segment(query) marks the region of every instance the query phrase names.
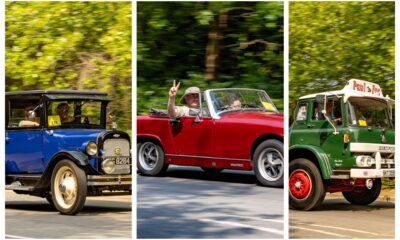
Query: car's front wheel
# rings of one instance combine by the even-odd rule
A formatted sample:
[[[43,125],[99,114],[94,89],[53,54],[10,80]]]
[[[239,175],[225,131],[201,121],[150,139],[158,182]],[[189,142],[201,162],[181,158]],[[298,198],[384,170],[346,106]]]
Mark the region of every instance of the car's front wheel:
[[[69,160],[63,160],[58,162],[53,170],[52,177],[51,186],[51,190],[52,200],[56,209],[62,213],[62,214],[73,215],[79,212],[83,207],[86,199],[87,193],[87,183],[86,176],[85,172],[74,163]]]
[[[265,186],[278,187],[282,187],[283,185],[284,160],[283,159],[283,143],[277,140],[268,140],[261,143],[256,149],[253,156],[253,166],[255,174],[258,180],[261,184]]]
[[[138,143],[137,148],[137,166],[139,170],[143,175],[154,176],[159,175],[163,173],[167,170],[168,166],[164,161],[164,153],[162,149],[159,145],[152,142],[145,142],[141,143]]]
[[[349,192],[342,192],[343,195],[346,200],[352,204],[359,205],[368,205],[374,202],[378,197],[381,191],[381,179],[376,179],[373,181],[373,185],[371,189],[369,189],[366,187],[356,187],[353,191]]]

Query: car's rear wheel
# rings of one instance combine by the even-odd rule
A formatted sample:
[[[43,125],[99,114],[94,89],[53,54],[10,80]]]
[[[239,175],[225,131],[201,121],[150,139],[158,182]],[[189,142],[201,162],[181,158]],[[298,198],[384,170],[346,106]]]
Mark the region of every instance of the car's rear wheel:
[[[202,170],[206,173],[215,174],[219,173],[224,169],[217,168],[201,167]]]
[[[371,189],[369,189],[366,187],[356,187],[353,191],[349,192],[342,192],[343,195],[346,200],[352,204],[359,205],[367,205],[372,203],[378,198],[381,191],[381,179],[376,179],[373,181],[373,185]]]
[[[289,165],[289,205],[295,209],[304,210],[310,210],[317,207],[323,200],[326,194],[325,190],[326,186],[322,179],[322,178],[318,169],[313,162],[307,159],[300,158],[292,161]]]
[[[69,160],[63,160],[56,164],[52,174],[51,189],[52,200],[56,209],[62,213],[62,214],[73,215],[79,212],[83,207],[86,199],[87,191],[87,183],[86,176],[85,172],[74,163]]]
[[[277,140],[268,140],[261,143],[256,149],[253,156],[253,166],[255,174],[258,180],[261,184],[265,186],[278,187],[282,187],[283,185],[284,160],[283,159],[283,143]]]
[[[159,145],[152,142],[145,142],[141,143],[138,143],[137,148],[137,166],[140,172],[145,175],[154,176],[159,175],[163,173],[167,170],[168,166],[164,161],[164,154],[163,150]]]

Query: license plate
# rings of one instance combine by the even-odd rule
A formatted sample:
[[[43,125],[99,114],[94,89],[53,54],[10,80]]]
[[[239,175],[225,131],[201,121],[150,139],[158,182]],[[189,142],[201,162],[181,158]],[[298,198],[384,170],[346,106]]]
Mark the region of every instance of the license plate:
[[[109,159],[115,162],[116,165],[129,165],[130,163],[130,158],[128,157],[110,157],[106,158]]]
[[[381,171],[383,172],[383,177],[395,177],[395,171],[393,170],[385,170]]]

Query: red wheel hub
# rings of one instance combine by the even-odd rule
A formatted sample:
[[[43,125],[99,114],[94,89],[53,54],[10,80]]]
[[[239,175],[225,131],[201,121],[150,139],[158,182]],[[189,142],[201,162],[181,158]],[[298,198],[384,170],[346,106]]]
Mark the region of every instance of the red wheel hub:
[[[302,199],[306,198],[309,194],[311,189],[311,181],[309,176],[305,171],[301,170],[296,170],[290,175],[289,184],[289,189],[292,196],[298,199]]]

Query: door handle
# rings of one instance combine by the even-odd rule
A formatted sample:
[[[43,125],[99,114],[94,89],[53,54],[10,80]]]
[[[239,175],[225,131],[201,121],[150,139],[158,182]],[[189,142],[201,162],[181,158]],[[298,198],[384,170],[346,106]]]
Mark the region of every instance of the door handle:
[[[8,144],[10,142],[11,138],[7,137],[5,139],[5,143]]]

